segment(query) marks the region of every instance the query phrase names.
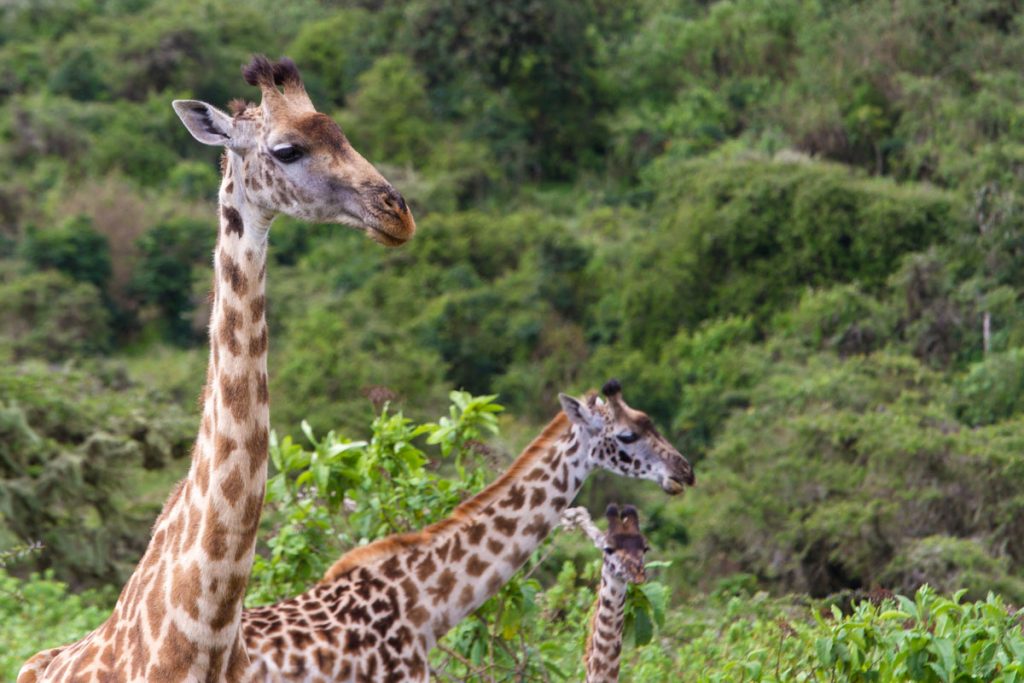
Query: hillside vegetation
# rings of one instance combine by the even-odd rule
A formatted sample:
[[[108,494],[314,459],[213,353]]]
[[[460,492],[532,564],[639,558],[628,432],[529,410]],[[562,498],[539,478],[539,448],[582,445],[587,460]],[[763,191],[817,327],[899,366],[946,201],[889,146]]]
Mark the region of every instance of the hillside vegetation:
[[[498,471],[557,409],[557,392],[581,393],[613,376],[696,466],[698,487],[670,501],[652,487],[597,475],[580,498],[595,514],[610,499],[639,506],[654,559],[669,561],[647,592],[635,594],[627,672],[642,681],[685,669],[693,680],[736,680],[742,662],[747,680],[946,680],[971,666],[968,680],[1017,680],[1024,651],[1016,635],[971,649],[964,632],[1020,631],[1009,605],[1024,602],[1024,200],[1024,21],[1016,0],[884,1],[781,0],[315,1],[52,0],[8,3],[0,10],[0,424],[0,597],[6,616],[2,640],[31,642],[46,618],[77,634],[96,621],[144,548],[152,518],[187,463],[206,358],[205,329],[216,211],[217,151],[194,143],[169,104],[185,96],[217,104],[258,95],[240,79],[240,67],[254,51],[296,60],[313,100],[408,199],[420,227],[413,242],[389,251],[344,228],[279,219],[271,231],[268,307],[272,417],[281,453],[315,448],[330,430],[354,442],[399,431],[447,414],[487,443],[465,451],[409,433],[418,473],[382,499],[372,483],[333,479],[297,518],[293,499],[271,496],[251,600],[267,601],[308,584],[333,556],[361,540],[432,521],[403,498],[446,492],[429,510],[439,516]],[[596,568],[584,545],[559,536],[524,577],[449,638],[452,653],[530,677],[575,675]],[[462,413],[470,395],[496,395],[505,412],[485,429]],[[454,679],[486,680],[487,673],[450,657],[436,663]],[[279,487],[301,476],[303,458],[275,461]],[[882,590],[910,597],[854,607],[849,602]],[[345,496],[368,505],[353,513],[337,505]],[[895,651],[929,653],[896,662]]]

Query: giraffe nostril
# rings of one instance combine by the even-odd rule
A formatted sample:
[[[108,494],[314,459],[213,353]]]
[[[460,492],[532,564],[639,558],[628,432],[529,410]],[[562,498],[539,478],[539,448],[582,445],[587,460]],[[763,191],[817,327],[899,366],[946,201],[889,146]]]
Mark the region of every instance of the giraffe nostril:
[[[385,203],[391,208],[401,212],[405,212],[407,208],[405,201],[401,194],[400,194],[392,188],[388,188],[385,193]]]

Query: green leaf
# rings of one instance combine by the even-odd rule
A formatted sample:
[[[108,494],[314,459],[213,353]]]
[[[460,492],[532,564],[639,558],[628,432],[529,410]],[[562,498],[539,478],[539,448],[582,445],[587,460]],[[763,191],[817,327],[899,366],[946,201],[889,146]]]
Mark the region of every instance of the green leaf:
[[[634,632],[634,645],[638,647],[645,645],[651,641],[653,637],[653,625],[647,611],[643,610],[634,611],[634,622],[633,626]]]
[[[301,428],[303,432],[307,438],[313,446],[318,446],[318,443],[314,436],[312,429],[309,423],[305,419],[301,423]]]
[[[831,667],[835,661],[833,649],[834,644],[832,638],[818,638],[815,642],[815,648],[819,661],[823,667]]]

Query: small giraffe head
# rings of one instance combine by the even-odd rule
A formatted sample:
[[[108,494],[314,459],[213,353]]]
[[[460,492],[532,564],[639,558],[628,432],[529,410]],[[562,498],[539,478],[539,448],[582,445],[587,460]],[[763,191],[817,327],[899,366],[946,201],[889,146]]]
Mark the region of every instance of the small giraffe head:
[[[685,485],[694,485],[695,479],[691,465],[657,430],[649,417],[644,413],[628,406],[623,399],[619,382],[611,379],[603,386],[604,402],[594,395],[582,400],[562,394],[558,395],[564,411],[570,420],[589,435],[588,457],[598,466],[621,475],[657,481],[664,491],[674,495],[682,492]]]
[[[612,503],[606,510],[606,517],[608,521],[608,530],[605,535],[604,550],[604,564],[618,580],[628,583],[641,583],[646,582],[645,555],[649,548],[646,540],[640,531],[637,509],[628,505],[621,508]]]
[[[232,103],[232,116],[204,102],[195,100],[175,100],[172,105],[186,127],[196,139],[205,144],[222,146],[242,159],[243,177],[230,180],[239,184],[247,202],[272,215],[281,213],[309,221],[347,224],[363,230],[376,241],[388,246],[396,246],[409,240],[415,231],[415,221],[404,199],[380,173],[352,147],[338,125],[326,115],[316,111],[307,93],[295,64],[286,57],[274,63],[262,56],[257,56],[242,70],[245,80],[263,91],[260,106]]]

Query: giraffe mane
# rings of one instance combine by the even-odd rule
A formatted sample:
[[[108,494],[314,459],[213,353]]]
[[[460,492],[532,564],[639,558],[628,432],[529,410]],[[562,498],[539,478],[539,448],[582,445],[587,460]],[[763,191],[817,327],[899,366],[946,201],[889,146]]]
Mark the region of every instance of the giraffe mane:
[[[439,533],[470,520],[496,498],[505,485],[519,477],[521,473],[553,447],[556,440],[570,425],[568,418],[563,412],[559,412],[537,437],[529,444],[505,472],[475,496],[459,504],[448,518],[430,525],[419,531],[392,535],[349,551],[341,556],[325,573],[321,583],[332,581],[352,569],[399,553],[419,545],[428,543]]]
[[[249,109],[254,108],[258,105],[241,98],[235,98],[229,101],[228,107],[231,114],[237,116],[248,110]]]

